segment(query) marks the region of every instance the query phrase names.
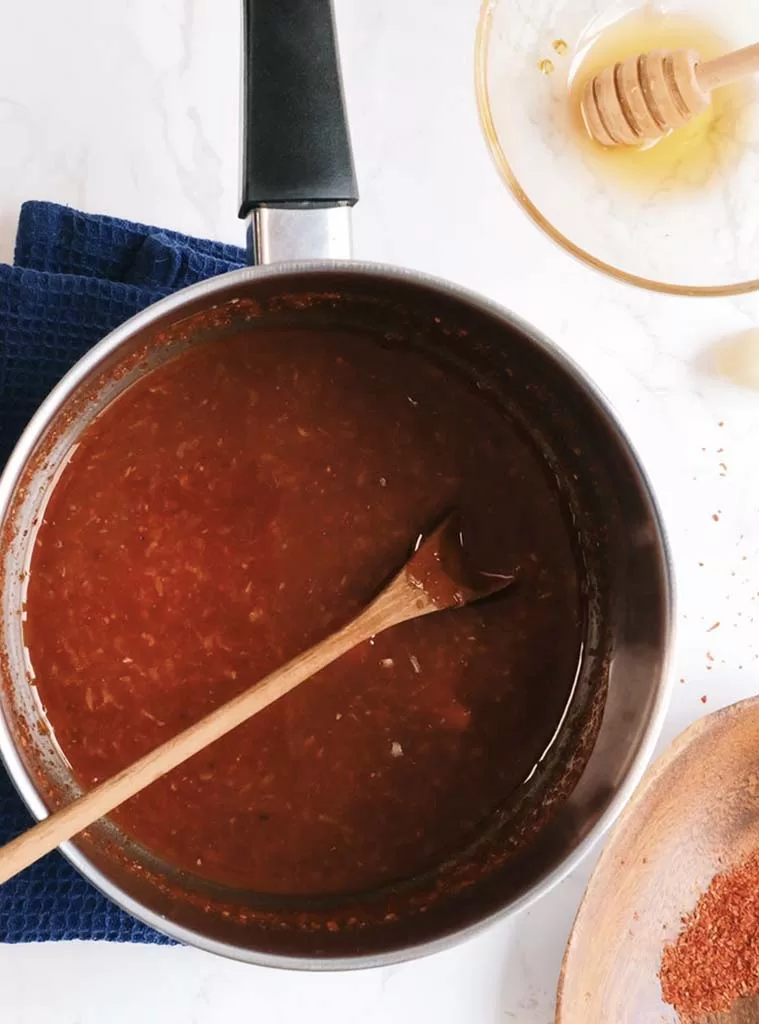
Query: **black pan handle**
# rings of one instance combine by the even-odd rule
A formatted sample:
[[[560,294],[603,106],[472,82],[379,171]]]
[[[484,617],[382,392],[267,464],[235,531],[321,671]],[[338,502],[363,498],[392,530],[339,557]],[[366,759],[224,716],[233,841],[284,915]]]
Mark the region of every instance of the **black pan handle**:
[[[338,206],[351,206],[359,199],[345,109],[331,0],[244,0],[243,109],[244,128],[241,217],[247,217],[255,208],[314,209]]]

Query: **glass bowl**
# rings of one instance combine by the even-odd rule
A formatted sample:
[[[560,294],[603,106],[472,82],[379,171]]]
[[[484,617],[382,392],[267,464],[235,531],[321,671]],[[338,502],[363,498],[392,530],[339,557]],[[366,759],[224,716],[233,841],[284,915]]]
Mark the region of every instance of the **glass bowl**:
[[[706,60],[718,50],[738,48],[759,40],[759,4],[753,0],[686,0],[669,4],[637,3],[621,0],[484,0],[477,33],[476,76],[478,106],[485,135],[503,179],[528,214],[551,238],[585,263],[630,283],[658,291],[680,294],[722,295],[743,293],[759,288],[759,95],[755,80],[714,94],[714,107],[699,121],[657,144],[656,150],[641,155],[604,150],[586,136],[573,91],[614,32],[624,44],[623,18],[668,16],[678,28],[653,45],[698,46]],[[691,26],[708,26],[708,33],[684,39],[681,27],[688,18]],[[630,31],[628,52],[640,52],[640,38]],[[615,52],[611,63],[625,54]]]

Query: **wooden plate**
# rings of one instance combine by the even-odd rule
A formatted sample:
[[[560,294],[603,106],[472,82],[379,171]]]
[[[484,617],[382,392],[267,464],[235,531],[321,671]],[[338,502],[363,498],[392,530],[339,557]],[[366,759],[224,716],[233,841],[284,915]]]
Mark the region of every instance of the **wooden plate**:
[[[665,1024],[679,1020],[673,1009],[662,1002],[658,974],[663,946],[679,934],[682,916],[691,910],[716,873],[731,868],[759,846],[759,698],[748,699],[708,716],[687,729],[649,770],[610,837],[592,877],[577,916],[565,954],[557,1000],[556,1024]],[[703,1021],[718,1024],[759,1022],[759,999],[745,1000],[730,1013],[706,1016]]]

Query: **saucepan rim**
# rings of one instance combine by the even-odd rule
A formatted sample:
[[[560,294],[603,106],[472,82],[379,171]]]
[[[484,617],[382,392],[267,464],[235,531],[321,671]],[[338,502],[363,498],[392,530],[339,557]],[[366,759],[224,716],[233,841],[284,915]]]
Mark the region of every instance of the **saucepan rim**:
[[[0,475],[0,523],[7,517],[17,485],[43,434],[65,403],[105,358],[117,351],[120,346],[164,316],[181,311],[184,306],[206,299],[209,306],[229,288],[251,281],[281,277],[317,278],[336,273],[358,277],[379,277],[424,288],[469,305],[518,331],[579,385],[590,404],[600,412],[627,453],[641,489],[649,503],[662,557],[663,608],[661,669],[645,724],[625,776],[595,825],[559,863],[523,893],[475,922],[440,937],[386,952],[337,957],[267,953],[212,939],[196,930],[181,926],[145,907],[108,878],[71,841],[61,845],[60,852],[98,890],[137,919],[177,941],[233,959],[265,966],[316,971],[375,967],[413,959],[440,951],[531,905],[565,878],[580,862],[615,821],[633,793],[651,757],[664,720],[672,684],[669,667],[673,645],[675,597],[671,556],[660,510],[639,457],[600,389],[561,348],[517,315],[475,292],[427,274],[374,262],[313,260],[244,268],[192,285],[151,305],[108,334],[76,363],[44,400],[24,430]],[[0,758],[24,803],[37,821],[47,817],[48,811],[20,755],[4,713],[0,713]]]

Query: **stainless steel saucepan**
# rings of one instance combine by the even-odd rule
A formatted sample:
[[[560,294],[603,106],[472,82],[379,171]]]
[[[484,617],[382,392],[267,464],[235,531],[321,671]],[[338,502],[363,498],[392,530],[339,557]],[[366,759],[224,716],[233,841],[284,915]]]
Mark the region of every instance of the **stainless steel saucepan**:
[[[349,217],[357,193],[345,116],[330,0],[248,0],[245,4],[245,137],[242,216],[248,218],[252,266],[186,289],[148,309],[106,337],[69,372],[33,417],[0,477],[0,655],[2,662],[0,753],[31,814],[40,819],[78,792],[69,767],[44,727],[25,660],[22,626],[24,595],[36,524],[72,445],[95,416],[137,378],[187,345],[212,339],[245,321],[367,327],[435,350],[436,358],[466,371],[533,439],[556,478],[576,529],[588,603],[583,652],[576,688],[563,729],[526,789],[517,812],[495,816],[477,840],[434,871],[382,892],[317,899],[275,897],[228,889],[177,871],[121,835],[108,821],[63,847],[62,852],[94,885],[133,915],[178,940],[242,960],[271,965],[319,969],[377,965],[432,952],[539,897],[569,871],[620,812],[644,769],[662,721],[667,695],[666,666],[672,618],[672,593],[665,538],[653,497],[634,452],[607,404],[583,374],[552,343],[514,315],[455,286],[395,267],[351,262]]]

